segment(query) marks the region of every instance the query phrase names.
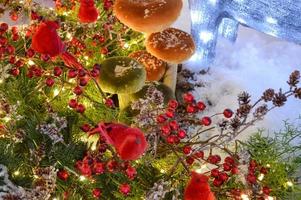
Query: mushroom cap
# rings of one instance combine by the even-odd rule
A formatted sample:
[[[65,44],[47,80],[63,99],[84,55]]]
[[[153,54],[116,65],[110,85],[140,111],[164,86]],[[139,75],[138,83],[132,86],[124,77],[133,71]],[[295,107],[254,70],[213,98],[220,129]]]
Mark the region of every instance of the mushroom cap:
[[[195,50],[195,44],[193,39],[191,35],[181,30],[174,28],[168,28],[161,32],[153,33],[147,36],[146,43],[146,48],[149,53],[158,58],[167,62],[176,64],[181,63],[190,58],[194,54]]]
[[[113,9],[114,13],[119,20],[123,23],[136,31],[149,33],[163,30],[171,25],[177,19],[180,14],[183,4],[182,0],[116,0],[114,4],[114,8]]]
[[[157,81],[161,80],[164,75],[166,71],[167,65],[167,63],[155,57],[146,51],[144,50],[140,50],[142,51],[137,51],[130,54],[129,57],[133,58],[142,64],[143,64],[146,70],[147,74],[147,81]]]
[[[144,86],[146,78],[146,72],[144,66],[137,61],[131,58],[127,57],[112,57],[105,60],[101,63],[101,68],[100,72],[99,83],[103,91],[108,93],[117,94],[129,94],[137,92]]]

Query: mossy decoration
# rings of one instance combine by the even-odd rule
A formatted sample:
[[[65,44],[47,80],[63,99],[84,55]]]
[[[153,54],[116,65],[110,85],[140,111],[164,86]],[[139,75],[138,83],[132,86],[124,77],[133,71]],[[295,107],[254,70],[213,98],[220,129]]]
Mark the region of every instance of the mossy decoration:
[[[101,88],[106,92],[114,94],[129,94],[137,92],[144,86],[146,78],[146,72],[144,66],[135,60],[131,58],[127,57],[113,57],[103,61],[101,65],[101,71],[99,81]]]

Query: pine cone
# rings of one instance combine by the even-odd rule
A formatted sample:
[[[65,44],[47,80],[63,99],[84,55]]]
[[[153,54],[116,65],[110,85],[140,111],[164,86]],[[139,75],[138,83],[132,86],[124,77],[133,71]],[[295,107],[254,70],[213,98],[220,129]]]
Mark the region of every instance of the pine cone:
[[[284,95],[280,89],[279,93],[275,94],[273,100],[272,100],[274,105],[278,107],[280,107],[284,105],[287,100],[287,98],[285,94]]]
[[[259,118],[265,115],[268,111],[268,107],[265,103],[264,105],[260,106],[256,109],[254,113],[254,117]]]
[[[301,99],[301,88],[297,88],[294,92],[295,93],[295,97]]]
[[[266,102],[272,101],[275,94],[275,93],[274,89],[267,89],[263,94],[262,99]]]
[[[252,106],[248,104],[242,104],[237,110],[237,114],[239,117],[243,117],[247,116],[250,112],[252,108]]]
[[[300,72],[296,70],[297,71],[295,71],[290,75],[289,80],[287,83],[292,87],[296,87],[296,86],[300,81]]]
[[[250,102],[250,98],[251,96],[246,92],[242,92],[244,93],[239,94],[238,99],[240,105],[245,104],[249,104]]]

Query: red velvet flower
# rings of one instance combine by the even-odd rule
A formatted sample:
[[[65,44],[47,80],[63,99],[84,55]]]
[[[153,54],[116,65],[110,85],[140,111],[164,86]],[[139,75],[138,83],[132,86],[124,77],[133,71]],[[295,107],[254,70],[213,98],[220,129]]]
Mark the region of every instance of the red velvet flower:
[[[59,26],[56,22],[51,21],[41,22],[40,24],[37,28],[32,38],[32,49],[33,49],[37,52],[44,54],[50,55],[52,57],[57,56],[63,52],[64,52],[64,45],[61,39],[58,35],[56,30],[60,27]]]
[[[211,192],[210,187],[208,183],[208,177],[202,174],[196,173],[197,172],[192,172],[192,176],[187,186],[186,187],[184,195],[184,200],[215,200],[215,197],[213,192]]]
[[[106,126],[104,124],[100,123],[97,128],[96,128],[88,133],[91,135],[97,133],[99,133],[106,139],[107,143],[112,144],[115,148],[117,152],[121,159],[126,160],[135,160],[142,156],[142,155],[145,151],[147,147],[147,142],[145,138],[144,134],[140,129],[136,128],[132,128],[125,125],[119,124],[113,124],[113,123]]]
[[[98,12],[95,6],[94,0],[80,0],[80,6],[78,16],[80,22],[85,23],[92,23],[96,21],[98,17]]]

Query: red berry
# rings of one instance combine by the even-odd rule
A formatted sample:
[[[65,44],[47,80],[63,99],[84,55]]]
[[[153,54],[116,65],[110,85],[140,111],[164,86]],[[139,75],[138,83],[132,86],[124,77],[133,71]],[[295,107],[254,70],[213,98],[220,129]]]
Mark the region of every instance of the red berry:
[[[186,136],[186,132],[183,130],[179,130],[177,134],[177,135],[180,139],[184,139]]]
[[[184,101],[187,103],[192,103],[194,101],[194,97],[191,93],[187,93],[183,95]]]
[[[239,173],[239,169],[237,167],[233,167],[235,168],[232,168],[231,173],[234,175]]]
[[[30,58],[31,58],[35,55],[35,51],[32,49],[28,49],[26,53],[26,56]]]
[[[1,23],[0,28],[1,33],[2,32],[6,32],[8,29],[9,28],[7,23]]]
[[[194,154],[197,158],[199,158],[203,159],[204,157],[204,152],[203,151],[199,151]]]
[[[195,106],[189,104],[188,106],[187,104],[186,111],[188,113],[195,113],[197,110],[196,111]]]
[[[81,130],[84,132],[89,132],[91,128],[89,124],[84,124],[81,126]]]
[[[85,106],[82,104],[78,104],[76,108],[76,111],[80,113],[84,113],[85,111]]]
[[[256,168],[257,164],[258,163],[254,160],[251,160],[249,164],[250,167],[252,168]]]
[[[172,130],[178,130],[179,128],[179,123],[178,125],[177,121],[174,120],[169,123],[169,124]]]
[[[107,47],[103,47],[101,50],[101,54],[105,54],[104,55],[108,54],[109,50],[108,51]]]
[[[220,162],[221,160],[220,156],[218,155],[210,155],[208,158],[208,162],[212,164],[216,164]]]
[[[264,186],[262,190],[264,194],[269,195],[271,191],[271,189],[269,187],[265,186]]]
[[[69,99],[69,107],[74,108],[76,108],[78,104],[76,100],[75,99],[71,99],[70,101]]]
[[[23,67],[24,63],[25,62],[21,59],[19,59],[15,64],[16,67]]]
[[[82,86],[86,86],[88,83],[88,79],[86,78],[80,78],[80,82],[79,85]]]
[[[223,113],[226,118],[231,118],[233,115],[233,111],[229,109],[225,109]]]
[[[136,177],[137,173],[136,169],[134,167],[130,166],[128,166],[126,170],[126,174],[129,179],[132,180]]]
[[[119,190],[122,194],[126,196],[131,192],[131,188],[130,185],[125,183],[126,184],[121,184],[119,188]]]
[[[247,182],[251,184],[255,184],[256,182],[256,176],[252,174],[248,174],[247,177]]]
[[[175,114],[174,110],[172,109],[168,109],[165,114],[168,118],[174,118]]]
[[[194,162],[194,158],[193,158],[190,156],[189,155],[186,159],[187,164],[192,165]]]
[[[85,77],[86,75],[86,71],[84,69],[80,69],[78,73],[79,77]]]
[[[187,155],[191,153],[192,149],[190,146],[185,146],[183,149],[183,153]]]
[[[13,34],[12,37],[13,42],[14,41],[18,41],[20,37],[18,34]]]
[[[33,11],[31,11],[31,18],[32,20],[36,20],[40,18],[39,17],[37,13]]]
[[[211,172],[211,177],[217,178],[217,176],[218,178],[220,173],[218,169],[212,169]]]
[[[20,72],[18,68],[15,67],[11,69],[10,72],[13,76],[18,76]]]
[[[224,171],[229,171],[233,168],[232,167],[230,164],[226,163],[224,163],[223,166]]]
[[[209,117],[203,117],[201,120],[201,124],[205,126],[210,126],[212,122],[211,118]]]
[[[113,172],[117,169],[118,165],[118,163],[114,160],[109,160],[106,166],[107,166],[107,168],[109,172]]]
[[[260,170],[260,173],[265,174],[269,173],[267,172],[269,171],[265,168],[263,166]]]
[[[161,131],[164,136],[166,136],[170,135],[171,130],[169,125],[168,124],[166,125],[161,126]]]
[[[97,188],[93,189],[92,193],[94,198],[99,198],[101,196],[102,192],[100,188]]]
[[[92,69],[90,72],[91,76],[94,77],[98,77],[100,73],[100,71],[96,69]]]
[[[110,108],[113,108],[114,106],[114,101],[111,99],[109,98],[105,100],[105,105]]]
[[[224,182],[228,180],[228,178],[229,178],[227,174],[223,172],[220,173],[218,178]]]
[[[177,137],[173,135],[169,135],[166,140],[168,140],[166,141],[170,144],[174,144],[175,142],[175,137]]]
[[[103,36],[99,36],[99,38],[98,39],[100,43],[106,42],[105,41],[105,37]]]
[[[223,181],[217,178],[215,178],[213,182],[213,185],[216,187],[220,187],[223,183]]]
[[[6,45],[7,41],[7,38],[6,38],[2,36],[0,36],[0,44],[2,45]]]
[[[48,87],[52,87],[53,86],[55,82],[54,79],[51,78],[47,78],[46,80],[46,84]]]
[[[201,111],[205,110],[206,106],[203,102],[202,103],[201,101],[197,103],[197,108]]]
[[[19,17],[18,18],[18,13],[15,11],[11,11],[9,14],[10,17],[12,21],[17,21]]]
[[[157,119],[156,119],[158,123],[162,123],[166,121],[166,117],[165,116],[161,114],[162,115],[157,116]]]
[[[224,160],[224,162],[230,164],[230,165],[234,165],[235,164],[235,160],[230,156],[227,156]]]
[[[7,53],[11,55],[15,53],[15,47],[11,45],[9,45],[6,47],[6,51],[9,52]]]
[[[176,109],[178,106],[178,102],[175,100],[170,100],[168,103],[168,107],[174,109]]]
[[[93,164],[93,172],[98,175],[101,174],[103,174],[105,170],[105,167],[103,163],[97,162]]]
[[[12,29],[12,33],[14,34],[18,34],[18,28],[15,26],[13,26]]]
[[[9,60],[9,63],[14,64],[16,60],[16,57],[15,56],[11,56]]]
[[[60,76],[61,75],[63,71],[62,68],[58,67],[54,67],[53,74],[56,76]]]
[[[46,62],[50,60],[51,57],[47,54],[42,54],[41,57],[42,60]]]
[[[70,78],[74,78],[78,75],[78,71],[76,70],[72,69],[68,71],[68,77]]]
[[[58,178],[59,178],[64,181],[66,181],[68,179],[69,175],[68,171],[64,170],[65,169],[60,169],[57,173]]]
[[[77,95],[81,95],[83,92],[80,86],[76,86],[73,90],[73,92]]]

